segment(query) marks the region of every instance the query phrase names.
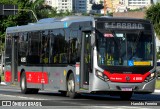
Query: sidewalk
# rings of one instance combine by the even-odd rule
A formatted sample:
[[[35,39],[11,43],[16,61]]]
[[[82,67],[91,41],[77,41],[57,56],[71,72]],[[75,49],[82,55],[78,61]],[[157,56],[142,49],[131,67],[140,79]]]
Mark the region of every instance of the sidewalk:
[[[4,82],[1,82],[0,85],[8,85]]]
[[[160,93],[160,89],[155,89],[155,91],[153,92]]]

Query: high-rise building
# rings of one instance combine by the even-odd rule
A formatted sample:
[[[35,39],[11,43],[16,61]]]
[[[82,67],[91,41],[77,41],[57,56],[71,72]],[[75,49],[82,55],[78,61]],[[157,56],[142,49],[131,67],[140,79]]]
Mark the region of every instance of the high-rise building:
[[[118,0],[120,1],[119,4],[116,9],[116,13],[117,11],[120,12],[121,12],[122,9],[123,11],[129,9],[127,8],[132,9],[137,9],[141,8],[148,7],[152,4],[151,0]]]
[[[45,4],[49,5],[55,8],[57,8],[57,11],[68,11],[66,10],[71,11],[73,10],[73,3],[72,5],[73,1],[74,0],[45,0]]]
[[[125,6],[128,8],[133,9],[140,8],[147,7],[151,5],[151,0],[125,0]]]
[[[82,13],[86,13],[91,12],[89,11],[93,9],[91,8],[92,6],[92,2],[93,4],[92,0],[74,0],[73,2],[74,4],[73,3],[74,11],[75,12],[76,12],[80,13],[78,12]]]

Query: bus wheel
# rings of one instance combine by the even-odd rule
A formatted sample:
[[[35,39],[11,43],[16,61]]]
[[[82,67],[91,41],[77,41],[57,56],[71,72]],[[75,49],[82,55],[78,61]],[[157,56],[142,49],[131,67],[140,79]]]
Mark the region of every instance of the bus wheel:
[[[77,94],[75,91],[75,82],[73,73],[72,72],[69,76],[69,78],[67,82],[68,96],[71,98],[76,98]]]
[[[24,71],[21,76],[20,82],[21,92],[25,94],[29,93],[29,89],[27,87],[26,77]]]
[[[131,92],[123,92],[120,94],[120,98],[123,100],[130,100],[132,96],[133,93]]]

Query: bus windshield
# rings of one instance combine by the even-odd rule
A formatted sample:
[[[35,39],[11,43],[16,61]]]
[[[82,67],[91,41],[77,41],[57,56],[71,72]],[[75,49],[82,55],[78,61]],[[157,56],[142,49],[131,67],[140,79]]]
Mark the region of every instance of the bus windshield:
[[[153,66],[153,57],[154,59],[153,52],[153,41],[151,32],[139,31],[134,31],[134,32],[129,30],[127,31],[116,31],[112,30],[106,31],[102,31],[96,30],[96,44],[98,51],[98,62],[99,66]]]

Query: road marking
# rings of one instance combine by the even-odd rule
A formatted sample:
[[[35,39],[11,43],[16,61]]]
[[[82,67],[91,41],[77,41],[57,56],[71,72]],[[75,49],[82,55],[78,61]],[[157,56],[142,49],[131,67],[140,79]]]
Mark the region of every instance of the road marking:
[[[160,93],[160,90],[154,90],[154,92],[159,93]]]
[[[16,96],[3,94],[0,94],[0,96],[12,97],[16,98],[25,99],[29,100],[27,99],[32,100],[50,100],[48,99],[44,99],[34,98],[28,97]]]
[[[114,108],[119,109],[150,109],[152,108],[148,108],[144,107],[144,108],[137,106],[138,107],[126,106],[93,106],[93,107],[107,109],[116,109]]]

